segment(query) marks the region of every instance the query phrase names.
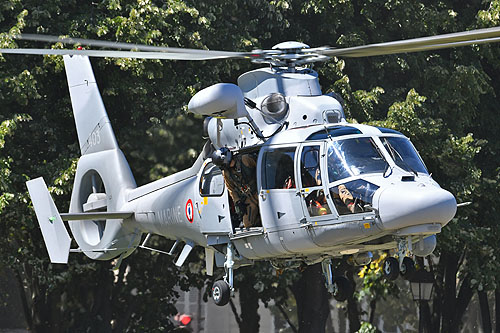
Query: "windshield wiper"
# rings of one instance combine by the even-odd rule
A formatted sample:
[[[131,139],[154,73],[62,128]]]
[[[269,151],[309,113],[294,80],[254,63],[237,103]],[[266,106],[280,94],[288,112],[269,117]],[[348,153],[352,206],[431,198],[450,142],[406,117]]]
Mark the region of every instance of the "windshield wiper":
[[[388,164],[390,163],[386,163],[386,166],[383,173],[383,177],[385,178],[389,177],[392,173],[393,168]],[[389,169],[391,171],[390,173],[386,175],[386,173]]]
[[[386,178],[392,174],[392,166],[391,168],[388,162],[385,158],[379,146],[370,138],[370,142],[371,144],[376,150],[380,156],[384,161],[386,164],[385,169],[384,167],[383,177]],[[391,172],[387,176],[385,175],[387,171],[390,167]]]

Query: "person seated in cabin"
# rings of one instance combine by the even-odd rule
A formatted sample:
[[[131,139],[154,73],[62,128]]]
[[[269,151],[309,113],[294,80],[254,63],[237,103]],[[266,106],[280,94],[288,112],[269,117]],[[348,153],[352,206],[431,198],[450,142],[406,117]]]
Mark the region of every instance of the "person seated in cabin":
[[[323,190],[315,190],[306,197],[306,202],[309,213],[311,217],[320,216],[331,214],[331,211],[329,207]]]
[[[236,220],[240,222],[239,227],[248,229],[251,227],[261,226],[260,216],[258,202],[258,197],[256,175],[256,157],[254,153],[242,154],[233,154],[227,149],[221,149],[220,155],[224,155],[223,163],[217,163],[216,159],[213,158],[215,164],[220,164],[223,171],[224,181],[234,205],[235,216]]]
[[[322,182],[321,181],[321,174],[320,169],[318,164],[317,166],[308,168],[302,167],[301,172],[302,185],[304,188],[309,187],[321,186]]]
[[[290,156],[286,154],[282,154],[277,164],[276,169],[276,177],[275,184],[282,184],[282,189],[295,189],[294,171],[294,167],[293,160]]]
[[[331,194],[333,195],[333,199],[338,210],[340,215],[348,214],[353,213],[359,213],[364,211],[358,202],[358,199],[353,196],[351,192],[344,184],[340,184],[335,188],[331,188]]]

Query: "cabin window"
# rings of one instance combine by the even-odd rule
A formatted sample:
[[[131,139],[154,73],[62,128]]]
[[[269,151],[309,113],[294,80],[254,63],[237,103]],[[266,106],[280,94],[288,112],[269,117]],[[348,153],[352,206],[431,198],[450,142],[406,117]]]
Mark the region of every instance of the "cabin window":
[[[224,180],[222,172],[220,168],[210,162],[205,167],[202,173],[200,181],[200,194],[202,197],[211,196],[221,196],[224,191]]]
[[[261,170],[262,178],[262,189],[292,189],[296,187],[296,185],[294,174],[294,160],[296,147],[287,147],[285,148],[271,148],[264,152],[262,160],[262,166]]]
[[[330,126],[332,127],[325,128],[321,130],[310,135],[306,140],[323,140],[336,137],[350,135],[362,134],[362,132],[358,129],[354,127],[346,126]]]

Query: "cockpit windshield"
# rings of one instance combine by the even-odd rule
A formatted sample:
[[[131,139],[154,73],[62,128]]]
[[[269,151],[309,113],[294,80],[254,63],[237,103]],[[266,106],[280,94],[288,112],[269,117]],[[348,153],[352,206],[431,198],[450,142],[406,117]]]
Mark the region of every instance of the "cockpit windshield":
[[[328,158],[328,175],[330,183],[336,181],[346,178],[368,173],[383,173],[389,167],[373,140],[367,137],[355,138],[328,142],[327,154]]]
[[[396,164],[403,169],[410,172],[415,173],[422,173],[429,174],[425,166],[413,146],[407,138],[399,137],[382,137],[381,140],[384,146],[389,153]]]

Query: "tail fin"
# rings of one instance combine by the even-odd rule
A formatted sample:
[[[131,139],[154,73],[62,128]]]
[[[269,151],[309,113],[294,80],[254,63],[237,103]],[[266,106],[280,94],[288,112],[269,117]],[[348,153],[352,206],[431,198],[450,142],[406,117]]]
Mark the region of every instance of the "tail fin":
[[[30,194],[35,211],[49,255],[50,259],[52,263],[67,263],[70,249],[71,239],[64,225],[56,206],[49,193],[43,178],[40,177],[29,181],[26,183]]]
[[[118,145],[98,89],[89,59],[87,56],[72,55],[74,56],[64,55],[64,60],[70,94],[80,147],[82,155],[112,149],[118,149]]]
[[[70,206],[70,214],[77,216],[81,213],[123,212],[127,191],[137,187],[134,178],[125,157],[119,148],[97,86],[90,62],[87,56],[64,56],[65,67],[80,147],[82,155],[78,163]],[[136,230],[128,223],[126,217],[114,217],[110,215],[104,218],[97,218],[91,221],[73,220],[69,222],[72,233],[82,252],[92,259],[107,260],[123,254],[125,256],[131,253],[140,239],[140,232]]]

